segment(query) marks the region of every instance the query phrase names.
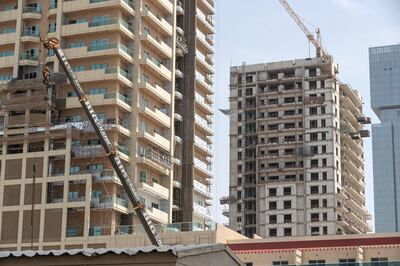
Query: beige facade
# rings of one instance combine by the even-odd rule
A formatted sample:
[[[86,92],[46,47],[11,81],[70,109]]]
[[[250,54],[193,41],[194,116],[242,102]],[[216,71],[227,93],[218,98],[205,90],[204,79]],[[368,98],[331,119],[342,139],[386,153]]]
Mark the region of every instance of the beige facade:
[[[376,234],[328,236],[306,237],[277,238],[271,239],[228,240],[228,245],[233,252],[248,266],[292,265],[359,265],[399,265],[400,257],[400,235],[397,233],[389,234]]]
[[[209,208],[211,202],[210,185],[212,180],[210,147],[212,132],[211,125],[212,121],[213,27],[214,2],[210,0],[188,1],[160,0],[7,0],[0,3],[0,80],[2,95],[2,144],[0,190],[0,249],[23,249],[29,246],[39,250],[49,245],[65,249],[70,243],[81,247],[89,237],[98,238],[130,233],[139,222],[110,164],[71,87],[62,74],[60,65],[54,55],[41,47],[39,36],[58,38],[76,75],[104,126],[120,157],[134,181],[154,223],[162,225],[175,223],[174,228],[180,230],[205,230],[212,226]],[[40,80],[43,64],[48,64],[55,75],[54,89],[46,91]],[[193,23],[196,27],[195,42],[190,45],[185,28]],[[195,60],[193,80],[189,79],[186,64]],[[193,121],[191,135],[185,134],[183,130],[186,119]],[[188,215],[182,216],[183,204]]]
[[[220,200],[229,205],[229,211],[224,212],[228,216],[231,228],[248,236],[255,234],[265,237],[300,236],[363,233],[371,230],[366,222],[370,217],[365,208],[364,184],[362,137],[368,136],[369,132],[363,129],[363,124],[370,122],[362,113],[362,102],[358,93],[338,80],[338,67],[331,57],[303,59],[252,65],[244,65],[231,68],[230,93],[230,195]]]

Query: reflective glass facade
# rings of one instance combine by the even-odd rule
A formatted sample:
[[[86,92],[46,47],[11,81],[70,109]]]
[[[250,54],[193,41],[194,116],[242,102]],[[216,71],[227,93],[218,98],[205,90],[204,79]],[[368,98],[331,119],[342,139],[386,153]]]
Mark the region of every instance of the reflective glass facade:
[[[392,46],[374,47],[369,49],[370,70],[371,106],[379,118],[381,123],[372,125],[374,189],[375,205],[375,228],[376,232],[391,232],[400,231],[400,45],[390,45]]]

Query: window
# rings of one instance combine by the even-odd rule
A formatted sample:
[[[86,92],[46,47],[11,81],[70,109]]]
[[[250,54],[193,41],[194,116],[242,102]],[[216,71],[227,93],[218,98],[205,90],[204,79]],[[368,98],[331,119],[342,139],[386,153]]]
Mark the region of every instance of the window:
[[[318,194],[319,192],[319,187],[317,186],[311,186],[310,189],[310,193],[313,194]]]
[[[106,92],[106,88],[91,88],[88,90],[88,94],[91,95],[105,94]]]
[[[85,67],[83,66],[73,66],[72,69],[75,73],[76,72],[85,71]]]
[[[328,228],[329,227],[325,226],[323,228],[323,235],[327,235],[328,233]]]
[[[327,193],[327,187],[328,186],[324,185],[322,187],[322,193]]]
[[[291,207],[291,201],[290,200],[288,201],[284,201],[284,209],[290,209]]]
[[[311,227],[311,234],[312,236],[319,235],[319,227]]]
[[[277,202],[275,201],[270,201],[269,204],[269,210],[276,210],[277,208]]]
[[[284,187],[284,195],[291,195],[291,187]]]
[[[153,208],[159,209],[159,204],[155,203],[152,202],[151,205],[152,209]]]
[[[317,120],[310,120],[310,128],[317,128]]]
[[[310,217],[311,215],[311,222],[318,222],[319,220],[319,213],[311,213]]]
[[[308,110],[310,111],[310,115],[317,115],[317,107],[312,107]]]
[[[284,223],[291,223],[292,221],[292,215],[290,214],[285,214],[284,217]]]
[[[80,171],[80,166],[72,166],[74,165],[70,166],[70,175],[78,174]]]
[[[141,183],[145,183],[147,178],[147,175],[145,171],[141,171],[140,174],[140,181]]]
[[[327,221],[327,213],[323,213],[323,221]]]
[[[318,133],[310,133],[310,141],[317,141],[318,139]]]
[[[322,203],[323,201],[323,207],[327,207],[327,199],[323,199]]]
[[[106,63],[95,63],[97,64],[92,64],[91,66],[91,70],[93,70],[104,69],[108,67],[108,64]]]
[[[277,194],[277,189],[275,188],[269,188],[269,196],[276,196]]]
[[[310,201],[311,204],[311,208],[319,208],[319,200],[318,199],[314,199]]]
[[[269,223],[272,224],[276,224],[277,222],[277,215],[270,215],[269,218]]]
[[[85,46],[85,42],[83,41],[79,41],[75,42],[69,43],[68,48],[77,48]]]
[[[309,264],[316,265],[325,265],[325,260],[309,260]]]
[[[323,119],[321,121],[321,127],[326,127],[326,121],[327,120]]]
[[[371,258],[372,266],[384,266],[389,265],[388,262],[388,258],[386,257],[379,257],[375,258]]]
[[[323,180],[327,180],[327,172],[322,172],[322,178]]]
[[[322,145],[321,147],[322,151],[321,152],[322,154],[326,154],[326,145]]]
[[[273,261],[272,265],[289,265],[288,261]]]
[[[311,168],[315,168],[318,167],[318,159],[315,159],[311,160]]]
[[[326,132],[322,132],[321,135],[321,140],[326,140]]]
[[[292,228],[284,228],[284,236],[292,236]]]
[[[318,181],[319,177],[318,173],[311,173],[311,181]]]
[[[245,263],[245,266],[253,266],[253,263],[252,262],[249,262]]]
[[[72,140],[71,141],[71,147],[79,147],[80,145],[80,140],[78,139],[74,139]]]
[[[322,159],[322,167],[326,167],[327,165],[327,159]]]
[[[318,154],[318,146],[311,146],[311,154],[313,155]]]
[[[321,110],[321,114],[325,114],[325,106],[323,106],[319,109]]]
[[[347,259],[339,259],[339,262],[341,266],[355,266],[358,264],[354,263],[357,261],[355,259],[351,259],[345,258]]]
[[[277,229],[275,228],[270,228],[269,231],[269,236],[272,237],[276,237],[277,235]]]

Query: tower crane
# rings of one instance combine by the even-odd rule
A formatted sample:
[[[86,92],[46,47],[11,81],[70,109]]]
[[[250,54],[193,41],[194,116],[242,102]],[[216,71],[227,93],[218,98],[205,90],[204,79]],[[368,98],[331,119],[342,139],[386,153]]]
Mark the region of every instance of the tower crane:
[[[319,57],[325,58],[328,54],[322,47],[320,30],[321,29],[317,28],[316,31],[317,36],[315,37],[303,22],[302,18],[293,10],[287,1],[288,0],[278,0],[281,4],[293,19],[300,28],[305,34],[308,40],[313,44],[316,49],[316,56]]]
[[[65,73],[79,99],[80,103],[96,133],[106,153],[106,155],[110,161],[130,200],[149,238],[153,245],[158,246],[162,246],[162,241],[153,224],[137,191],[126,170],[107,135],[105,130],[102,124],[99,120],[90,103],[67,60],[67,59],[61,47],[58,39],[54,38],[47,39],[40,37],[44,47],[49,50],[53,50]],[[50,83],[50,69],[47,65],[43,70],[44,84],[48,86]]]

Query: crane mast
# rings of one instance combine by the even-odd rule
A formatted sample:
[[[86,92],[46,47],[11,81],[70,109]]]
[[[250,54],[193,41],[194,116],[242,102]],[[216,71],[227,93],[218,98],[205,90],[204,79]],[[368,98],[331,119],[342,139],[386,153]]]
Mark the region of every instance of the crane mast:
[[[104,149],[113,167],[125,190],[145,230],[153,245],[157,246],[161,246],[162,242],[150,218],[134,185],[124,167],[119,157],[107,135],[102,124],[99,120],[88,99],[71,68],[63,51],[60,46],[58,39],[54,38],[48,39],[41,38],[43,45],[46,49],[53,50],[61,65],[66,75],[78,97],[80,102]],[[49,85],[50,69],[46,66],[43,71],[44,81],[45,85]]]
[[[317,35],[317,38],[311,33],[303,22],[301,18],[291,7],[287,1],[288,0],[279,0],[279,1],[285,9],[304,33],[309,41],[313,44],[316,49],[316,56],[319,57],[323,57],[323,58],[328,55],[326,51],[322,48],[321,42],[320,31],[318,27],[316,31]]]

